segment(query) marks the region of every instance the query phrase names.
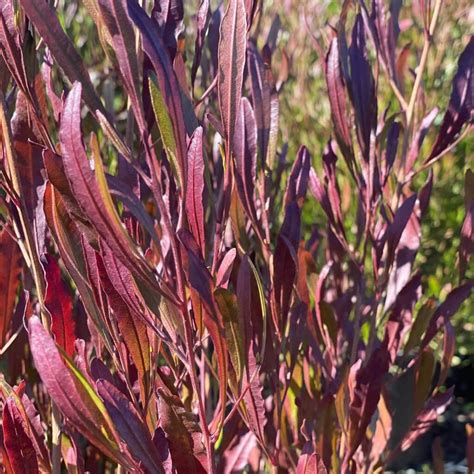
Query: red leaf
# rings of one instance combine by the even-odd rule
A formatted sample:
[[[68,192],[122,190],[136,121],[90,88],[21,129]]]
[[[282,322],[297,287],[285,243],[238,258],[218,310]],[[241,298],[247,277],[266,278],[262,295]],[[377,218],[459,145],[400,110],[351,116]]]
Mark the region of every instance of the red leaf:
[[[199,246],[203,259],[206,254],[205,229],[205,213],[203,205],[205,185],[204,177],[205,169],[205,165],[203,157],[203,131],[202,127],[198,127],[194,132],[191,138],[188,148],[187,157],[189,168],[187,180],[186,201],[186,212],[191,232]]]
[[[47,285],[45,299],[45,305],[51,315],[52,321],[51,330],[55,337],[56,343],[61,346],[69,357],[72,358],[74,353],[75,333],[75,322],[73,316],[73,306],[70,293],[61,276],[61,271],[57,262],[52,255],[46,255],[45,274],[45,278]]]
[[[92,443],[110,457],[126,466],[130,466],[130,462],[120,453],[115,443],[109,424],[85,387],[79,384],[64,362],[54,342],[37,317],[33,316],[29,321],[29,334],[31,350],[36,369],[39,373],[47,391],[59,409],[76,429]]]
[[[15,474],[33,474],[39,472],[35,449],[32,441],[27,434],[22,417],[13,399],[8,397],[3,408],[3,416],[2,420],[4,441],[4,445],[7,452],[12,469]]]
[[[327,474],[327,470],[322,459],[318,456],[316,452],[313,450],[312,443],[308,441],[305,445],[300,456],[296,470],[296,474]]]
[[[20,282],[19,278],[21,273],[22,266],[21,253],[19,247],[5,227],[0,233],[0,266],[1,270],[0,279],[0,347],[3,347],[6,341],[7,331],[8,333],[14,312],[17,292]]]

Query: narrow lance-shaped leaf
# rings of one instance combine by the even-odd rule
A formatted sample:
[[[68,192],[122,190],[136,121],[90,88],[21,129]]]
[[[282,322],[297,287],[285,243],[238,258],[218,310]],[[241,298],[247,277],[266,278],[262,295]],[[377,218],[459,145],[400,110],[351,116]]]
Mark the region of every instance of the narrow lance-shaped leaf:
[[[19,278],[21,273],[22,266],[21,259],[21,253],[17,244],[5,227],[0,233],[0,268],[2,269],[0,277],[0,347],[2,347],[6,341],[6,337],[13,317],[17,292],[20,282]]]
[[[198,127],[194,132],[189,143],[187,156],[189,167],[187,182],[186,202],[185,204],[187,217],[191,231],[200,249],[202,257],[205,258],[206,251],[205,232],[205,212],[203,203],[205,186],[205,164],[203,154],[203,131],[202,127]]]
[[[239,315],[236,297],[233,293],[228,290],[219,287],[214,293],[215,298],[224,323],[226,341],[230,356],[230,360],[235,371],[237,384],[240,384],[244,369],[243,340],[243,336],[241,332],[241,327],[239,323]]]
[[[81,83],[84,91],[84,100],[94,114],[98,109],[102,114],[106,115],[106,112],[94,89],[88,73],[80,56],[74,47],[71,41],[64,31],[51,4],[44,0],[20,0],[20,3],[25,12],[50,50],[57,62],[71,82],[77,81]]]
[[[208,24],[210,19],[210,0],[201,0],[199,8],[196,17],[197,23],[197,27],[195,45],[192,68],[191,69],[191,86],[194,90],[194,85],[196,77],[197,71],[200,65],[206,30]]]
[[[376,125],[377,105],[377,101],[375,97],[375,85],[370,66],[367,57],[364,25],[362,15],[358,13],[352,34],[352,41],[349,53],[351,72],[351,99],[354,106],[356,118],[357,134],[363,157],[367,163],[369,161],[370,145],[370,136]]]
[[[246,213],[253,224],[257,226],[257,216],[255,208],[254,189],[256,178],[257,165],[256,161],[257,153],[257,130],[255,116],[249,101],[245,98],[242,98],[238,112],[234,140],[235,176],[238,194]]]
[[[453,87],[449,104],[446,112],[436,141],[430,154],[426,160],[427,163],[441,153],[452,144],[466,122],[472,121],[472,117],[474,112],[474,36],[471,37],[465,49],[459,58],[457,72],[453,80]]]
[[[144,51],[148,56],[156,72],[158,88],[161,93],[171,120],[176,146],[176,158],[179,164],[184,183],[185,182],[187,173],[186,152],[186,131],[181,100],[181,94],[176,76],[171,63],[169,55],[157,28],[156,24],[146,13],[140,6],[137,0],[127,0],[128,12],[132,20],[140,31],[142,38]]]
[[[2,421],[4,444],[9,460],[11,466],[15,474],[34,474],[39,472],[35,449],[24,425],[24,421],[13,399],[8,397],[3,407],[3,414]]]
[[[45,305],[51,315],[51,330],[55,337],[56,343],[63,348],[68,357],[72,358],[74,354],[75,332],[75,323],[73,315],[73,307],[71,295],[61,276],[61,271],[59,265],[52,255],[45,255],[46,262],[45,266],[45,278],[47,285],[45,299]]]
[[[256,46],[253,42],[249,41],[247,48],[247,60],[251,81],[253,106],[255,113],[255,118],[258,131],[258,148],[260,159],[262,163],[266,162],[269,145],[272,114],[272,88],[273,88],[270,65],[265,64]],[[239,125],[237,125],[237,130],[239,129]]]
[[[144,404],[146,404],[149,388],[150,352],[149,340],[147,334],[147,328],[144,322],[133,314],[129,309],[121,294],[119,294],[113,284],[109,279],[104,263],[100,257],[96,253],[98,271],[100,276],[102,289],[107,296],[108,302],[115,315],[120,332],[129,351],[138,373],[138,378],[142,400]]]
[[[117,430],[119,435],[126,444],[133,456],[140,461],[145,468],[150,472],[157,473],[164,473],[165,471],[153,445],[149,431],[136,409],[123,393],[122,393],[108,381],[99,379],[96,383],[98,392],[104,402],[106,408]]]
[[[95,174],[91,168],[82,141],[80,114],[80,101],[82,88],[80,83],[75,83],[66,100],[60,127],[60,142],[63,155],[64,169],[71,188],[83,212],[87,215],[99,234],[108,244],[119,259],[133,271],[140,275],[144,280],[154,284],[150,269],[139,253],[135,244],[131,239],[120,220],[108,190],[102,163],[98,156],[94,153],[94,161]]]
[[[339,54],[339,49],[338,40],[336,36],[331,42],[329,50],[326,59],[326,79],[333,122],[335,126],[335,130],[337,138],[342,147],[344,155],[347,159],[350,155],[352,147],[352,142],[349,129],[349,116],[347,108],[346,93],[342,75]]]
[[[64,362],[56,346],[50,336],[42,325],[38,317],[32,316],[29,321],[30,345],[34,362],[48,393],[54,401],[61,412],[66,416],[76,429],[107,455],[116,461],[132,468],[132,466],[120,452],[111,432],[111,423],[104,416],[106,410],[99,398],[85,380],[79,381],[79,372],[72,370],[73,366]]]
[[[136,44],[134,31],[129,17],[128,16],[125,0],[99,0],[99,5],[102,17],[112,38],[114,50],[117,57],[119,69],[122,75],[124,84],[130,99],[141,134],[144,134],[146,126],[140,94],[139,68],[138,59],[135,49]]]
[[[449,321],[452,316],[456,313],[462,303],[469,297],[474,286],[474,280],[470,280],[454,289],[450,292],[443,303],[435,311],[431,319],[420,347],[420,352],[427,346],[446,321]]]
[[[218,62],[219,66],[218,75],[218,91],[219,105],[223,127],[228,144],[228,151],[233,150],[233,144],[237,113],[240,105],[240,100],[242,91],[243,75],[245,63],[246,43],[247,26],[245,5],[242,0],[230,0],[220,26],[220,34],[218,50]]]
[[[187,413],[179,397],[172,393],[167,393],[166,389],[158,389],[158,408],[160,420],[160,425],[166,435],[173,464],[178,474],[203,474],[206,472],[196,454],[203,448],[198,444],[202,434],[198,431],[198,426],[192,414]]]
[[[172,120],[168,112],[163,94],[153,76],[149,76],[149,88],[152,105],[163,146],[177,179],[178,184],[182,190],[183,188],[183,176],[182,165],[178,160],[178,152]]]

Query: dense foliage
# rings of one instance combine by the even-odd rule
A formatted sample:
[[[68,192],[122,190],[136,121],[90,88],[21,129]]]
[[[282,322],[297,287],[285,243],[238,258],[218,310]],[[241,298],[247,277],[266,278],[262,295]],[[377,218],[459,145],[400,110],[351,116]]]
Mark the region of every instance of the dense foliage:
[[[76,1],[55,6],[45,0],[0,0],[0,121],[1,141],[0,326],[2,421],[0,451],[4,472],[104,472],[118,466],[125,471],[154,473],[233,472],[376,472],[390,465],[423,436],[452,401],[454,386],[445,386],[457,341],[452,317],[473,292],[474,174],[466,172],[460,216],[455,263],[451,257],[448,290],[438,299],[427,262],[419,257],[432,246],[424,232],[439,204],[435,165],[459,148],[472,129],[474,85],[474,37],[465,37],[444,108],[426,109],[425,75],[444,2],[419,2],[420,51],[400,44],[401,31],[416,27],[407,23],[401,1],[341,2],[336,22],[320,36],[311,31],[308,11],[300,23],[317,56],[324,79],[324,99],[312,107],[327,107],[331,125],[301,146],[294,139],[313,131],[297,132],[280,105],[295,91],[288,52],[278,47],[279,20],[269,24],[259,0],[229,0],[217,6],[205,0],[190,14],[180,0],[84,0],[80,15],[88,25],[86,45],[68,35],[79,23]],[[467,463],[474,469],[474,432],[468,429]],[[432,445],[436,463],[442,462],[439,445]]]

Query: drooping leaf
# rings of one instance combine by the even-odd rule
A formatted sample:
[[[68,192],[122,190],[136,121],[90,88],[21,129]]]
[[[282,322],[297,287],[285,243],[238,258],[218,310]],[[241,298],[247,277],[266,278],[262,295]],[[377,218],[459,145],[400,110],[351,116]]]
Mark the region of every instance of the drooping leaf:
[[[149,472],[164,473],[165,471],[153,445],[150,433],[139,413],[131,402],[112,384],[106,380],[99,379],[96,383],[98,392],[101,397],[110,416],[113,421],[119,435],[126,444],[133,456],[140,461]]]
[[[55,337],[55,342],[63,348],[68,357],[72,358],[74,354],[75,332],[75,321],[73,315],[73,307],[71,295],[61,276],[61,271],[57,262],[53,256],[49,254],[45,256],[46,264],[44,265],[45,271],[45,279],[47,284],[45,298],[45,305],[51,315],[51,330]]]
[[[470,280],[465,283],[452,290],[448,295],[443,303],[438,307],[434,313],[426,330],[426,332],[420,346],[420,352],[427,346],[436,334],[451,317],[455,314],[462,303],[469,297],[474,286],[474,280]]]
[[[408,449],[419,438],[428,431],[432,424],[436,421],[438,416],[444,412],[446,408],[451,402],[453,395],[453,387],[451,387],[443,393],[438,393],[427,401],[423,409],[416,419],[410,429],[401,442],[401,450],[404,451]]]

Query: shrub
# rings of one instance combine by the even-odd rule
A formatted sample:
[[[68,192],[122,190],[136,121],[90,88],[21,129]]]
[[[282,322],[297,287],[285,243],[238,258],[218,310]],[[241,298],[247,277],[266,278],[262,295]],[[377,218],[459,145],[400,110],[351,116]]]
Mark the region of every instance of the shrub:
[[[381,470],[422,436],[451,401],[453,388],[443,386],[454,352],[454,331],[449,319],[470,295],[474,282],[468,275],[474,213],[472,173],[466,174],[466,215],[461,235],[457,276],[452,278],[452,288],[442,303],[423,295],[424,278],[414,258],[423,246],[420,227],[429,205],[434,178],[431,168],[471,130],[473,85],[474,39],[470,39],[459,60],[449,104],[430,151],[421,147],[438,111],[421,116],[419,106],[423,75],[442,2],[423,4],[424,47],[412,82],[397,63],[398,11],[375,0],[371,6],[345,4],[327,46],[317,43],[324,69],[333,125],[321,161],[301,145],[291,166],[279,139],[279,98],[286,75],[276,80],[271,66],[276,44],[269,39],[261,48],[261,3],[233,0],[211,12],[210,1],[203,0],[194,16],[195,42],[191,59],[185,52],[183,1],[155,1],[150,15],[137,0],[92,0],[84,3],[98,30],[92,50],[99,56],[100,70],[86,65],[61,25],[55,9],[45,0],[19,0],[16,10],[10,0],[1,0],[0,31],[1,67],[2,195],[0,344],[6,361],[0,381],[3,400],[1,453],[5,472],[59,472],[61,461],[70,472],[103,471],[118,465],[129,471],[195,473],[275,470],[297,472],[370,472]],[[325,215],[325,227],[301,226],[303,209],[318,205]],[[390,86],[392,102],[386,104],[379,89]]]

